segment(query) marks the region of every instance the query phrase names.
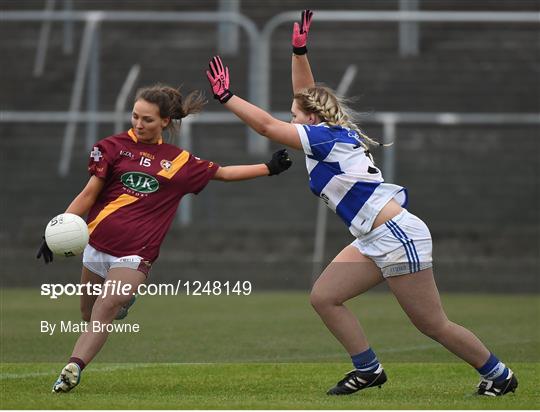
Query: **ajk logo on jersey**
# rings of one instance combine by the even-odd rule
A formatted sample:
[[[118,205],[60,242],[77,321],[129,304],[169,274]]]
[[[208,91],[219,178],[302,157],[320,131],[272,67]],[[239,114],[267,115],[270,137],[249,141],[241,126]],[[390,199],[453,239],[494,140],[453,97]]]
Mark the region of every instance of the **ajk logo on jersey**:
[[[153,193],[159,189],[159,183],[156,178],[147,174],[140,172],[127,172],[122,175],[121,178],[122,183],[128,188],[141,193]]]

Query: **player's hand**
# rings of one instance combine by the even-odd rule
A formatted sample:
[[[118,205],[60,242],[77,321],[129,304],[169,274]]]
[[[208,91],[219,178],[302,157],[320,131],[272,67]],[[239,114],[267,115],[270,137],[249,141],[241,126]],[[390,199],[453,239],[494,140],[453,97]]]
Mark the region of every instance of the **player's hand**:
[[[38,251],[36,258],[39,259],[42,257],[46,265],[47,264],[53,261],[53,254],[51,250],[49,248],[47,244],[44,236],[43,235],[43,239]]]
[[[206,74],[211,86],[213,93],[215,99],[219,100],[222,104],[227,102],[234,94],[229,90],[230,79],[229,81],[229,72],[228,67],[224,67],[221,58],[218,56],[214,56],[212,60],[209,63],[209,68],[211,69],[206,71]]]
[[[273,154],[271,159],[269,162],[265,163],[269,170],[269,176],[277,175],[286,170],[292,165],[292,161],[289,157],[289,155],[286,149],[282,149],[277,151]]]
[[[311,10],[307,9],[302,11],[301,16],[301,20],[300,24],[296,21],[293,26],[292,43],[293,49],[293,53],[297,55],[302,55],[307,53],[307,40],[308,34],[312,19],[313,13]]]

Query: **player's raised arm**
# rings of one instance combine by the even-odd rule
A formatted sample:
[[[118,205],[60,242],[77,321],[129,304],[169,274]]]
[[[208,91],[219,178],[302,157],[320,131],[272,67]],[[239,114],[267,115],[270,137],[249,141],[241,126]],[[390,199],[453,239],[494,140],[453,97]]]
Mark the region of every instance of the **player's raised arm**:
[[[270,139],[279,143],[298,150],[302,149],[301,141],[297,130],[294,125],[275,118],[265,111],[233,94],[229,88],[230,83],[228,67],[224,66],[220,57],[216,55],[209,63],[210,70],[205,71],[211,85],[215,100],[219,100],[224,106],[238,117],[245,123],[258,133]]]
[[[296,21],[293,26],[292,41],[292,63],[291,68],[293,93],[296,93],[303,89],[316,86],[307,56],[307,39],[313,15],[312,11],[307,9],[302,11],[300,24]]]

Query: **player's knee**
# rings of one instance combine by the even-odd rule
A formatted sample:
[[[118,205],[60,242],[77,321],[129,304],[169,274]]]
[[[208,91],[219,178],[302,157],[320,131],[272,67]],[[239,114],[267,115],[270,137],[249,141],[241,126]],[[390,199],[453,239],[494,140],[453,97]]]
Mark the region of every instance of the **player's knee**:
[[[120,298],[113,296],[109,296],[105,298],[98,298],[94,306],[93,311],[96,311],[96,315],[100,318],[108,318],[111,316],[115,315],[122,306],[124,302]]]
[[[343,302],[339,302],[336,298],[325,292],[315,289],[313,289],[310,295],[310,302],[314,309],[318,312],[327,308],[339,305]]]
[[[103,303],[104,303],[102,308],[108,313],[116,313],[122,306],[122,302],[118,299],[105,299]]]
[[[310,303],[315,310],[318,311],[318,310],[323,304],[324,299],[323,298],[321,294],[314,290],[312,290],[310,296]]]

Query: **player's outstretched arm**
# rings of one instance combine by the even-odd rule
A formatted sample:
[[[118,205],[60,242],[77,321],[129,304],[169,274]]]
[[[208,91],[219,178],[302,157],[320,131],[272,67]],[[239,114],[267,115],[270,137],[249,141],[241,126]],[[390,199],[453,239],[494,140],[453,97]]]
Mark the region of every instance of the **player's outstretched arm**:
[[[302,11],[300,24],[296,21],[293,26],[292,41],[292,49],[293,49],[291,70],[292,76],[292,83],[293,93],[296,93],[303,89],[316,86],[307,56],[307,43],[308,35],[313,15],[312,11],[307,9]]]
[[[66,210],[65,213],[72,213],[77,215],[83,217],[87,214],[96,201],[99,195],[105,184],[104,180],[96,176],[91,176],[87,184],[83,190],[77,196],[71,203]]]
[[[205,71],[212,88],[214,98],[218,100],[245,123],[258,133],[270,139],[279,143],[295,149],[302,150],[302,145],[296,127],[292,124],[278,120],[265,111],[233,94],[229,88],[230,83],[228,67],[224,66],[220,57],[216,55],[209,63],[210,70]]]
[[[282,149],[274,153],[270,161],[264,164],[246,165],[242,165],[219,167],[213,179],[228,182],[246,180],[256,178],[256,177],[277,175],[286,170],[292,165],[292,161],[289,157],[288,153],[286,149]]]

